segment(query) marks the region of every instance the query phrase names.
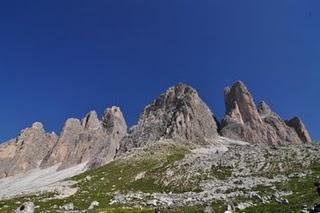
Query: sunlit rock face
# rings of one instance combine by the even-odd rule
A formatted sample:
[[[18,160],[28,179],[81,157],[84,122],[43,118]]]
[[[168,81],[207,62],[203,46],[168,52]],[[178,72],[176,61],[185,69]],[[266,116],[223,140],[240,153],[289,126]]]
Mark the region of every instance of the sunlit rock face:
[[[311,143],[312,141],[312,140],[308,131],[303,123],[300,118],[296,117],[295,117],[291,119],[287,121],[286,120],[287,125],[295,129],[297,133],[301,140],[305,143]]]
[[[40,122],[35,122],[31,128],[27,128],[21,131],[21,133],[15,138],[5,143],[0,145],[0,177],[6,177],[16,175],[38,167],[41,161],[52,147],[53,147],[57,140],[57,135],[54,133],[46,133],[43,126]]]
[[[67,120],[61,132],[61,134],[56,144],[50,152],[46,156],[41,164],[41,168],[45,168],[60,163],[59,170],[64,169],[84,162],[88,162],[88,168],[99,166],[113,159],[119,147],[119,142],[127,134],[127,126],[121,111],[118,107],[107,108],[101,121],[99,120],[95,111],[89,112],[81,121],[77,119],[71,118]]]
[[[256,107],[253,97],[242,81],[238,81],[230,87],[227,87],[224,92],[226,111],[225,117],[222,119],[220,135],[234,139],[243,140],[255,144],[293,144],[310,143],[311,139],[301,120],[297,120],[285,122],[280,116],[273,112],[266,102],[262,102]]]
[[[206,143],[218,135],[216,122],[213,114],[204,102],[200,98],[196,90],[189,86],[184,84],[179,84],[170,88],[145,108],[141,115],[137,125],[130,130],[130,134],[121,141],[121,151],[123,152],[130,149],[143,146],[148,143],[154,142],[163,139],[175,139],[178,141],[186,141],[201,144]]]

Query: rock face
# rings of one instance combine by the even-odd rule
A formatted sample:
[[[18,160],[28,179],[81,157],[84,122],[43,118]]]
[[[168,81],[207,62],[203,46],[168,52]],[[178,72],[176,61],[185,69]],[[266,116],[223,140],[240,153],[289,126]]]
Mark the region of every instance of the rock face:
[[[295,129],[297,133],[300,138],[304,143],[308,143],[312,141],[312,140],[306,128],[302,122],[300,118],[296,117],[295,117],[290,120],[286,121],[286,124],[291,127]]]
[[[306,129],[300,119],[293,119],[287,122],[281,119],[280,116],[273,112],[266,102],[262,102],[256,107],[254,100],[251,94],[244,84],[240,81],[237,81],[231,88],[227,87],[224,92],[226,109],[226,114],[222,121],[220,134],[229,138],[247,141],[256,144],[285,144],[289,143],[293,144],[310,143],[311,139]]]
[[[29,128],[22,130],[17,138],[13,139],[6,143],[0,145],[0,177],[5,177],[12,176],[17,174],[26,172],[27,171],[38,167],[40,162],[51,148],[53,147],[57,140],[57,137],[55,133],[50,134],[45,132],[42,123],[36,122]]]
[[[213,115],[213,114],[204,102],[200,98],[195,90],[191,87],[184,84],[179,84],[174,87],[169,88],[166,92],[162,94],[152,103],[146,107],[141,115],[137,125],[130,130],[130,134],[121,141],[121,151],[125,151],[136,147],[140,147],[150,142],[153,142],[162,139],[175,139],[183,141],[190,141],[199,144],[206,143],[211,139],[218,135],[217,130],[217,124]]]
[[[119,149],[119,142],[127,134],[127,128],[126,123],[120,110],[118,107],[113,107],[106,110],[102,121],[99,120],[95,111],[88,113],[82,121],[72,118],[67,120],[61,132],[61,134],[56,144],[50,152],[46,156],[42,162],[40,167],[45,168],[60,163],[59,170],[67,168],[81,163],[88,162],[88,167],[94,167],[102,164],[114,158],[117,149]]]

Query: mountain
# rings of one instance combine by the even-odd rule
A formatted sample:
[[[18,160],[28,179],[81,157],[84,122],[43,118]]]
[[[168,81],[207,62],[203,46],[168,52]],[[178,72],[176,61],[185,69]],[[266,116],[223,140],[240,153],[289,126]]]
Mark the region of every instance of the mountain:
[[[46,133],[43,126],[40,122],[35,122],[31,128],[27,128],[21,131],[21,133],[15,138],[6,143],[0,144],[0,177],[6,177],[15,175],[37,168],[42,160],[50,149],[54,146],[57,140],[57,135],[54,133]]]
[[[214,143],[218,134],[233,139],[245,141],[255,144],[294,144],[311,143],[311,137],[301,120],[298,117],[285,121],[278,115],[271,110],[267,103],[263,101],[256,106],[253,97],[243,82],[239,81],[224,90],[226,113],[220,125],[218,120],[192,87],[182,83],[170,88],[153,101],[150,105],[146,106],[140,116],[138,123],[127,132],[127,126],[121,110],[117,107],[113,107],[106,110],[100,121],[95,111],[89,112],[82,120],[71,118],[66,121],[59,136],[52,134],[45,133],[41,123],[35,123],[33,127],[22,131],[18,137],[0,146],[0,152],[1,164],[0,177],[12,176],[39,167],[43,169],[59,164],[58,171],[86,162],[86,169],[94,168],[106,163],[114,158],[117,154],[122,154],[150,143],[163,140],[174,140],[181,143],[206,144]]]
[[[178,141],[187,141],[199,144],[206,144],[213,140],[218,135],[216,119],[211,111],[205,103],[200,98],[196,90],[189,86],[182,83],[170,88],[145,108],[140,117],[137,125],[130,129],[129,135],[122,140],[121,147],[122,153],[133,148],[141,147],[149,143],[165,139],[174,139]]]
[[[45,157],[41,164],[41,168],[46,168],[54,165],[60,163],[58,170],[64,169],[87,161],[89,169],[103,164],[113,159],[119,146],[120,141],[127,133],[127,126],[121,111],[118,107],[107,108],[101,121],[97,118],[97,114],[94,110],[87,114],[85,118],[81,121],[73,118],[67,120],[55,145]]]
[[[251,94],[243,82],[238,81],[230,87],[227,87],[224,92],[226,110],[226,114],[221,123],[221,135],[227,137],[247,141],[254,144],[294,144],[311,143],[311,139],[307,130],[302,122],[299,118],[295,118],[287,122],[280,118],[280,116],[273,112],[266,102],[261,102],[257,107]]]
[[[119,107],[107,108],[100,120],[95,111],[89,112],[82,120],[71,118],[66,121],[59,136],[46,133],[40,123],[35,123],[32,127],[22,131],[18,137],[0,146],[1,172],[6,178],[0,179],[0,212],[10,212],[14,209],[21,213],[27,207],[34,208],[34,212],[114,212],[156,212],[160,209],[165,212],[244,212],[311,212],[305,206],[316,209],[318,198],[313,189],[320,174],[320,144],[311,144],[311,138],[305,126],[297,116],[289,120],[284,120],[264,101],[256,105],[253,97],[243,82],[239,81],[224,90],[226,114],[220,123],[213,113],[201,99],[195,89],[190,86],[181,83],[170,88],[144,108],[136,125],[127,130],[127,125]]]

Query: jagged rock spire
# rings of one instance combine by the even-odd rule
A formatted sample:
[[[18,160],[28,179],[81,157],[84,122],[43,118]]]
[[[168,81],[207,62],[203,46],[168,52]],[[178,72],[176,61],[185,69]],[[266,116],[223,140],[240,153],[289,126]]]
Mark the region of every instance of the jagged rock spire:
[[[67,120],[61,132],[61,134],[55,147],[50,151],[41,164],[42,169],[51,166],[61,162],[59,169],[63,169],[80,163],[87,162],[89,167],[97,166],[107,162],[109,160],[114,158],[117,149],[119,149],[119,141],[126,135],[127,127],[120,108],[116,107],[111,107],[113,108],[107,109],[103,117],[102,121],[99,120],[95,111],[89,112],[81,121],[77,119],[71,118]]]
[[[98,118],[98,116],[96,112],[97,111],[90,111],[81,122],[82,127],[87,130],[93,130],[97,129],[101,127],[101,124]]]
[[[106,147],[102,147],[100,152],[98,153],[88,162],[87,167],[90,168],[94,168],[99,166],[104,163],[113,159],[116,155],[116,154],[120,147],[120,142],[127,134],[127,126],[123,115],[119,107],[114,106],[106,109],[102,118],[102,125],[104,130],[108,135],[108,140],[112,143],[109,143]]]
[[[31,128],[27,128],[21,131],[19,135],[15,138],[6,143],[0,145],[0,177],[4,177],[11,176],[21,173],[23,173],[27,171],[38,167],[39,162],[43,159],[49,150],[53,147],[57,140],[57,135],[53,133],[46,133],[43,126],[40,122],[35,122]]]
[[[217,126],[213,114],[204,102],[200,98],[195,89],[185,84],[180,83],[180,84],[170,88],[145,108],[141,115],[137,125],[131,129],[129,136],[122,141],[122,151],[136,147],[140,147],[148,143],[163,139],[180,139],[186,141],[191,141],[197,143],[206,143],[208,139],[214,138],[217,134]]]
[[[295,117],[291,119],[287,121],[286,120],[287,125],[293,128],[294,128],[301,140],[305,143],[311,143],[312,141],[311,137],[308,131],[303,123],[300,118],[296,117]]]
[[[238,81],[233,84],[231,88],[227,87],[224,92],[225,96],[226,114],[222,121],[221,130],[221,135],[232,138],[246,141],[257,144],[261,143],[264,144],[284,144],[288,143],[297,144],[306,143],[311,140],[303,124],[297,119],[287,122],[287,125],[280,117],[280,116],[273,112],[268,104],[264,101],[259,103],[258,107],[256,107],[253,97],[242,81]]]
[[[224,91],[225,102],[226,110],[226,114],[232,118],[230,119],[235,119],[236,122],[243,123],[262,123],[261,119],[258,112],[253,98],[251,94],[243,82],[239,81],[238,81],[233,84],[231,88],[227,87]],[[239,112],[241,116],[241,117],[238,116]],[[235,118],[234,115],[238,115]]]
[[[123,115],[119,107],[116,107],[114,106],[110,108],[105,109],[104,115],[102,119],[102,125],[105,129],[105,130],[108,134],[112,134],[118,138],[119,139],[123,137],[127,134],[127,126]]]

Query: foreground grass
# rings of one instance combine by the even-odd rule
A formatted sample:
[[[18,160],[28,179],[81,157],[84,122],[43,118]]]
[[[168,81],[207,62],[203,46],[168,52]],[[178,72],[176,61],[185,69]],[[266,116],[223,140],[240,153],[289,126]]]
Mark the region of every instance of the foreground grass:
[[[166,170],[172,167],[176,161],[182,160],[189,151],[186,147],[180,147],[175,144],[156,144],[155,146],[147,147],[140,152],[132,156],[116,160],[102,167],[91,170],[70,179],[77,182],[78,191],[76,194],[65,199],[58,199],[46,200],[46,198],[51,198],[55,195],[51,193],[43,194],[40,196],[29,196],[21,197],[9,200],[0,201],[0,212],[11,212],[24,202],[31,201],[38,207],[35,212],[54,212],[58,206],[62,206],[69,203],[73,203],[76,210],[84,210],[88,208],[92,201],[98,201],[100,204],[98,209],[91,212],[126,212],[130,213],[139,212],[154,212],[154,209],[148,208],[139,208],[132,206],[118,206],[110,205],[110,200],[114,192],[126,193],[130,191],[155,192],[171,192],[180,193],[193,190],[190,186],[184,186],[173,184],[163,185],[161,180]],[[262,204],[259,200],[254,200],[244,197],[236,197],[227,201],[236,203],[253,201],[256,205],[246,209],[242,212],[300,212],[304,205],[311,206],[320,201],[318,196],[314,189],[314,183],[320,175],[320,166],[312,166],[312,174],[302,178],[292,178],[288,181],[276,185],[277,191],[292,191],[292,194],[284,197],[290,202],[287,206],[273,201],[267,204]],[[228,179],[232,174],[232,168],[217,167],[213,167],[211,176],[221,180]],[[161,209],[161,212],[188,212],[192,213],[203,212],[205,206],[188,207],[171,209]],[[274,194],[275,190],[267,186],[259,186],[254,189],[262,196]],[[227,203],[222,201],[215,201],[211,205],[215,213],[223,212]]]
[[[289,201],[289,204],[287,205],[280,204],[274,201],[270,203],[266,204],[257,203],[257,206],[251,207],[244,210],[243,212],[249,213],[271,212],[301,212],[305,204],[310,207],[320,202],[320,198],[315,189],[314,183],[319,180],[320,172],[320,166],[317,165],[312,168],[312,174],[302,178],[295,177],[286,182],[280,183],[276,185],[279,191],[292,191],[292,194],[284,197]],[[262,187],[260,193],[263,194],[267,193],[272,193],[272,190]]]
[[[159,180],[164,173],[164,171],[176,161],[183,159],[189,151],[186,147],[180,147],[175,144],[158,144],[144,149],[139,153],[124,159],[114,161],[97,169],[91,170],[74,177],[70,179],[78,183],[74,186],[78,188],[77,194],[64,199],[59,199],[43,200],[54,195],[29,196],[8,200],[0,201],[0,212],[11,212],[12,209],[16,209],[21,203],[28,201],[34,202],[36,206],[40,207],[35,211],[39,212],[49,210],[53,210],[55,206],[63,206],[64,204],[73,203],[76,209],[80,210],[88,208],[92,201],[99,201],[101,210],[108,209],[108,212],[130,212],[143,211],[132,208],[131,210],[118,208],[112,209],[109,203],[113,192],[120,192],[125,193],[130,191],[155,192],[181,192],[191,190],[188,188],[182,188],[176,185],[163,185]],[[144,211],[148,212],[153,209],[145,209]],[[139,173],[141,177],[138,178]]]

